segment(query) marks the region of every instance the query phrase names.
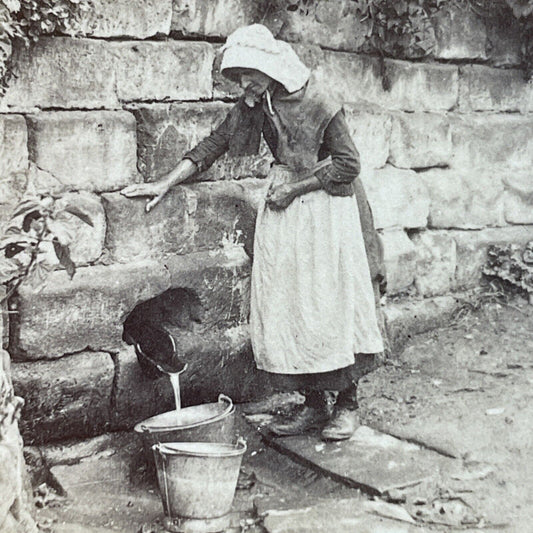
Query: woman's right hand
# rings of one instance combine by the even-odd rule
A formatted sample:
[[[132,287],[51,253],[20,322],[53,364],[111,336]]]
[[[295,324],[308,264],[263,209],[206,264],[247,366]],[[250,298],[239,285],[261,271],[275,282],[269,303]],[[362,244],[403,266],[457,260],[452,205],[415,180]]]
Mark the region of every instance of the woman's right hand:
[[[168,191],[170,187],[165,183],[160,181],[158,182],[135,184],[128,186],[121,190],[121,194],[129,198],[132,197],[145,196],[150,197],[145,207],[146,212],[150,211],[158,204]]]

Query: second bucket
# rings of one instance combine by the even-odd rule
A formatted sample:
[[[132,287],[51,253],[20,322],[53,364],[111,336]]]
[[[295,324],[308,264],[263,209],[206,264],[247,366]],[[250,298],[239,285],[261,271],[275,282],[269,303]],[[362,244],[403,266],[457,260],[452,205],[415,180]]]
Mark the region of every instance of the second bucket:
[[[241,438],[236,444],[218,443],[173,443],[157,444],[152,447],[155,458],[159,486],[166,518],[165,527],[172,532],[202,531],[206,533],[223,531],[228,526],[228,513],[230,512],[236,487],[243,455],[246,450],[246,443]]]

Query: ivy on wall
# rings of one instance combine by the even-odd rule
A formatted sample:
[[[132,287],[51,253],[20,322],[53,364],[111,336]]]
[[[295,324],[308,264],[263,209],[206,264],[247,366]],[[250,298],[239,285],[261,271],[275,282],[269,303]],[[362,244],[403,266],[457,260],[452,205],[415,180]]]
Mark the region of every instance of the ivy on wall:
[[[72,22],[78,19],[83,12],[89,10],[91,6],[91,0],[0,0],[0,95],[5,91],[10,75],[10,61],[13,43],[18,39],[27,45],[38,40],[41,35],[47,35],[57,33],[74,34]]]
[[[347,0],[350,10],[354,9],[360,21],[364,23],[357,28],[362,33],[363,51],[386,57],[405,59],[419,59],[431,56],[436,46],[435,27],[432,19],[441,9],[456,6],[472,10],[479,16],[490,22],[506,19],[513,16],[520,21],[523,40],[523,59],[529,79],[533,74],[533,0]],[[318,6],[334,0],[260,0],[261,9],[266,19],[274,14],[282,15],[287,12],[293,12],[303,16],[313,16]],[[386,75],[383,84],[387,85]]]

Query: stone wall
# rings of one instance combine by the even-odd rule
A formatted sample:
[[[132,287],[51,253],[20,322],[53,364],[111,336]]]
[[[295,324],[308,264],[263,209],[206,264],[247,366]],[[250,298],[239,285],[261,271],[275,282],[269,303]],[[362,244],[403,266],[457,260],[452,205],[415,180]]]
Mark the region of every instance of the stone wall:
[[[93,227],[79,226],[72,257],[80,266],[72,282],[61,268],[53,272],[45,288],[38,295],[24,288],[12,302],[18,313],[10,316],[9,352],[14,360],[12,373],[16,391],[26,398],[21,427],[27,443],[88,436],[126,427],[169,406],[171,395],[165,380],[151,381],[141,374],[133,349],[122,341],[123,322],[135,307],[173,288],[189,290],[201,302],[201,320],[189,331],[191,371],[183,385],[186,402],[206,401],[224,392],[239,402],[261,392],[254,372],[246,326],[250,265],[246,252],[253,237],[253,221],[270,158],[265,149],[257,159],[224,157],[197,182],[180,186],[147,216],[143,200],[127,200],[117,192],[126,185],[160,177],[222,118],[239,91],[216,72],[219,42],[237,26],[263,19],[257,3],[250,0],[95,0],[94,10],[77,25],[82,37],[45,37],[34,47],[16,51],[15,77],[0,104],[1,222],[27,187],[67,197],[90,214]],[[360,53],[363,44],[354,29],[359,23],[344,0],[318,2],[317,12],[270,17],[267,21],[279,36],[291,41],[303,59],[345,104],[349,126],[361,155],[364,182],[384,244],[391,296],[409,293],[411,300],[384,308],[393,337],[399,330],[400,309],[410,321],[427,301],[432,310],[450,311],[450,293],[478,286],[488,244],[499,242],[525,243],[533,238],[533,87],[522,80],[514,32],[493,28],[450,8],[435,20],[438,45],[434,60],[425,62],[386,60],[384,64],[392,84],[390,91],[383,90],[378,59]],[[431,317],[412,328],[431,327]]]

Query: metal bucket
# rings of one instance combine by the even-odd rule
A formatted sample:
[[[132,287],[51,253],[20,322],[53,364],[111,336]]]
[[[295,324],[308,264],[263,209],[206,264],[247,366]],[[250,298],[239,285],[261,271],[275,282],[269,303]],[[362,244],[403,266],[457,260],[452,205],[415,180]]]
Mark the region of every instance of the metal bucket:
[[[241,439],[235,444],[197,442],[156,444],[152,447],[156,464],[158,481],[165,514],[167,518],[166,525],[173,531],[184,531],[184,523],[199,522],[205,525],[204,531],[221,531],[214,528],[219,526],[231,509],[243,455],[246,450],[246,442]],[[210,529],[209,524],[213,525]]]
[[[144,448],[151,463],[152,451],[152,446],[157,443],[178,442],[206,442],[233,443],[235,439],[235,408],[231,399],[224,395],[220,395],[217,403],[212,403],[193,406],[160,414],[147,419],[137,424],[133,430],[142,436]]]

